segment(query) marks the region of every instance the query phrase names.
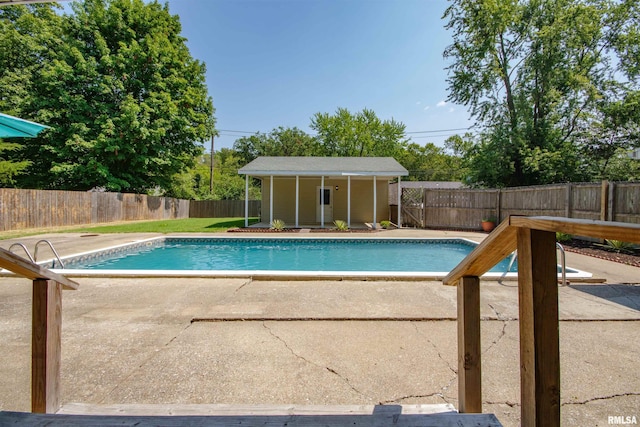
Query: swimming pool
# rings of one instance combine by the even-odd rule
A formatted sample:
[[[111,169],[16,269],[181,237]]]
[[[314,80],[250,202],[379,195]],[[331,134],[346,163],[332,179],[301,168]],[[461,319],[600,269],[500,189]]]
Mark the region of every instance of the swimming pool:
[[[248,237],[161,237],[65,258],[65,274],[80,275],[171,276],[269,276],[302,277],[345,276],[442,278],[473,250],[478,243],[465,239],[377,238],[310,238]],[[510,260],[505,260],[490,270],[495,275],[501,275],[507,268]]]

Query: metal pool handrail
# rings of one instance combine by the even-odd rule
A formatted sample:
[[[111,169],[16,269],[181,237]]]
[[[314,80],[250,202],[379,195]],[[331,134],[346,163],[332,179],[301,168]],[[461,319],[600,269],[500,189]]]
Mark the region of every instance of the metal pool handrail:
[[[33,257],[25,245],[19,242],[15,242],[9,247],[8,251],[15,253],[11,250],[15,247],[21,247],[24,251],[28,257],[31,262],[35,263],[35,261]]]
[[[43,243],[48,245],[56,258],[62,269],[66,268],[58,253],[51,242],[48,240],[44,239],[39,241],[38,241],[35,246],[33,259],[33,262],[36,262],[37,258],[38,250],[39,245]]]
[[[561,265],[562,283],[563,287],[567,285],[566,274],[566,256],[564,247],[560,243],[556,243],[556,247],[561,253]],[[511,254],[511,256],[508,267],[502,275],[501,278],[504,278],[510,271],[517,258],[517,250]]]

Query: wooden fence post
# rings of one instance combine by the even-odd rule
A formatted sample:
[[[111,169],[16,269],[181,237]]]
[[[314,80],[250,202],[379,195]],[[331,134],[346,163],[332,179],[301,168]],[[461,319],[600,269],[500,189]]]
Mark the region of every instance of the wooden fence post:
[[[62,285],[52,280],[36,279],[33,282],[32,352],[32,413],[55,413],[59,408],[60,376],[61,348],[61,326],[62,316],[61,312],[62,290]]]
[[[607,214],[607,221],[615,221],[615,213],[616,215],[615,208],[616,184],[612,182],[609,185],[608,191]]]
[[[458,339],[458,377],[459,413],[482,413],[481,368],[480,316],[480,296],[479,277],[467,276],[460,279],[457,286],[457,317]]]
[[[557,269],[556,260],[555,232],[519,228],[517,234],[520,349],[521,393],[521,426],[552,427],[560,426],[560,378]]]
[[[606,221],[608,217],[607,211],[608,213],[609,201],[609,184],[607,180],[603,180],[601,186],[601,190],[600,213],[600,220]]]
[[[426,228],[427,226],[427,191],[429,191],[425,188],[421,188],[422,196],[422,224],[420,224],[421,228]]]
[[[573,184],[571,183],[567,183],[566,185],[565,202],[565,216],[566,218],[570,218],[572,217],[573,203]]]

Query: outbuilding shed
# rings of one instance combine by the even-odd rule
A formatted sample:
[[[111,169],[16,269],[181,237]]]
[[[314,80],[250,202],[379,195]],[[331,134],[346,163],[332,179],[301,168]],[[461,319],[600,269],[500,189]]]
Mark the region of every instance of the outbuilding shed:
[[[250,178],[259,178],[262,182],[262,204],[261,221],[270,223],[276,218],[299,227],[303,225],[318,225],[322,228],[336,220],[343,220],[350,224],[370,224],[374,227],[382,220],[389,220],[389,205],[388,201],[389,181],[393,179],[400,181],[402,176],[407,176],[409,172],[392,157],[259,157],[237,171],[246,176],[246,190],[245,198],[248,205],[248,187]],[[245,209],[245,225],[248,225],[247,209]],[[399,216],[401,208],[399,199],[397,205]]]

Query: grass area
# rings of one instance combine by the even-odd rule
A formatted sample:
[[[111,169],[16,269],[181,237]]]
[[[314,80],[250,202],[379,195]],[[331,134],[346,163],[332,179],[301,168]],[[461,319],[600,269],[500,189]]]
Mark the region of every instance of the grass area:
[[[244,218],[189,218],[183,219],[152,221],[140,221],[108,225],[79,227],[62,230],[62,232],[80,232],[103,233],[142,233],[146,232],[165,233],[205,233],[225,231],[230,228],[239,227],[244,227]],[[258,222],[258,218],[249,218],[249,225]]]
[[[0,233],[0,240],[23,237],[47,233],[64,233],[68,232],[79,233],[135,233],[142,232],[169,233],[207,233],[224,231],[230,228],[237,227],[244,227],[244,218],[190,218],[186,219],[151,221],[144,221],[124,222],[107,225],[62,227],[42,229],[15,230]],[[249,224],[254,224],[260,220],[256,217],[249,217]]]

